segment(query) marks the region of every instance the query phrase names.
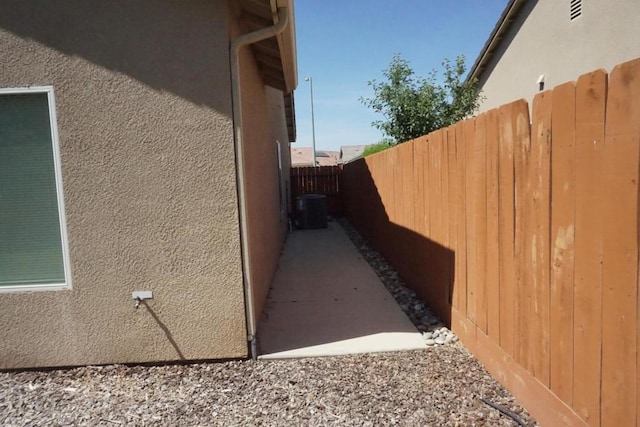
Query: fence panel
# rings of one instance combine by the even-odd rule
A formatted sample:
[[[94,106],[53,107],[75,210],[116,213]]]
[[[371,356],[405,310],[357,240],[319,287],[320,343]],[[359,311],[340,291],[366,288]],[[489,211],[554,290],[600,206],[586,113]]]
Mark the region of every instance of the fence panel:
[[[500,332],[500,295],[502,284],[499,274],[500,253],[499,248],[499,197],[498,193],[499,175],[499,146],[498,142],[499,136],[499,111],[495,109],[487,112],[486,129],[486,187],[487,243],[485,256],[486,264],[486,295],[487,333],[494,341],[499,342]]]
[[[628,409],[638,405],[637,384],[638,269],[638,190],[640,150],[639,132],[640,124],[640,59],[617,67],[610,73],[605,127],[604,168],[603,180],[606,190],[603,195],[603,204],[605,211],[603,252],[602,333],[602,400],[601,415],[602,425],[634,425],[637,416]]]
[[[456,261],[456,265],[454,287],[454,294],[457,295],[458,304],[456,308],[462,315],[466,316],[467,312],[467,247],[466,210],[467,191],[466,186],[466,150],[467,148],[465,136],[466,132],[474,132],[475,119],[471,119],[455,124],[456,146],[456,158],[458,174],[457,181],[459,185],[459,192],[457,199],[458,210],[456,218],[458,222],[456,229],[458,233],[458,244],[455,257]]]
[[[601,340],[601,316],[603,220],[604,211],[602,196],[604,190],[602,186],[604,137],[607,77],[603,71],[597,71],[580,77],[576,84],[576,127],[575,131],[576,151],[576,216],[574,292],[574,345],[573,376],[576,380],[573,387],[573,407],[591,426],[600,426],[600,420]]]
[[[517,283],[515,257],[515,222],[514,147],[518,139],[518,123],[524,121],[523,117],[527,117],[526,122],[528,128],[528,108],[524,100],[500,107],[499,112],[500,130],[499,139],[499,186],[498,190],[499,204],[499,221],[500,297],[500,344],[509,355],[515,356],[516,316],[518,312]]]
[[[401,276],[445,319],[452,318],[452,326],[470,351],[525,404],[542,425],[640,425],[638,365],[640,334],[638,263],[640,167],[640,59],[615,68],[608,89],[606,72],[597,71],[534,97],[531,125],[527,103],[520,100],[345,167],[348,214],[351,221],[397,267]],[[378,203],[372,210],[368,203]]]
[[[527,265],[533,280],[531,308],[532,317],[530,321],[533,326],[529,328],[531,338],[529,352],[534,374],[544,385],[549,386],[549,366],[550,362],[549,353],[549,335],[550,331],[549,316],[550,274],[550,227],[551,205],[550,193],[551,187],[551,135],[552,91],[547,91],[537,95],[533,101],[533,113],[531,135],[531,159],[528,180],[533,184],[532,188],[533,192],[530,207],[532,211],[533,227],[531,231],[530,251],[525,252],[530,255]]]
[[[455,252],[459,246],[458,241],[458,229],[457,224],[459,212],[459,203],[460,183],[458,177],[459,171],[458,169],[456,147],[456,128],[452,126],[447,129],[447,140],[446,144],[447,152],[448,176],[448,187],[449,211],[448,215],[449,225],[449,247]],[[451,306],[454,300],[458,298],[457,294],[454,295],[455,287],[454,286],[458,261],[455,257],[448,273],[450,278],[449,289],[449,296],[448,305]]]
[[[327,198],[327,207],[329,215],[340,215],[343,211],[343,205],[340,188],[341,184],[342,166],[322,166],[318,167],[291,167],[290,178],[292,205],[296,211],[297,207],[296,200],[298,196],[306,194],[324,194]]]
[[[553,150],[551,154],[552,176],[551,202],[553,206],[551,220],[551,247],[550,330],[550,389],[568,404],[572,404],[573,374],[573,304],[575,213],[576,202],[575,193],[576,168],[575,129],[575,84],[571,82],[557,87],[553,90],[552,99],[553,108],[552,119]]]

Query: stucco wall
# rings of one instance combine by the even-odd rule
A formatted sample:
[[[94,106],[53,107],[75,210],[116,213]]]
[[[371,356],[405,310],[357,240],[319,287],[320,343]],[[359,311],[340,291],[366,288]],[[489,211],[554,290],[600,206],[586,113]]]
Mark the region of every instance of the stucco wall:
[[[570,0],[531,0],[526,2],[480,79],[480,84],[486,98],[481,107],[481,112],[521,98],[531,101],[539,89],[537,82],[540,75],[545,74],[545,88],[549,89],[565,82],[574,80],[582,74],[601,68],[609,71],[617,64],[640,56],[640,2],[636,0],[591,0],[582,2],[582,15],[573,21],[569,19]]]
[[[243,118],[243,139],[245,147],[245,154],[249,243],[254,300],[255,316],[259,320],[277,265],[287,228],[287,216],[280,213],[277,147],[276,140],[280,140],[283,145],[288,143],[282,96],[280,91],[264,86],[249,47],[242,50],[241,59],[242,110]]]
[[[247,352],[236,195],[228,49],[227,0],[133,1],[71,0],[61,3],[30,0],[7,0],[0,8],[0,88],[53,84],[56,96],[73,290],[0,294],[0,368],[29,367],[190,359],[244,357]],[[137,290],[153,290],[155,298],[135,311],[130,292]]]

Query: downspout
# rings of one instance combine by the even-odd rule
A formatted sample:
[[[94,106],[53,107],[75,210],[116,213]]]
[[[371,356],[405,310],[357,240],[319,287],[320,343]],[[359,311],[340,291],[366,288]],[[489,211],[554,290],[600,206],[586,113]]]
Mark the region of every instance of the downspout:
[[[242,47],[273,37],[284,31],[288,24],[288,12],[286,8],[278,8],[278,21],[275,25],[250,33],[239,36],[232,41],[230,50],[232,98],[233,111],[236,175],[238,194],[242,263],[244,283],[245,306],[250,357],[256,361],[258,350],[256,332],[257,325],[254,310],[253,290],[251,272],[251,259],[249,247],[247,216],[244,150],[244,145],[242,137],[242,131],[241,90],[239,68],[239,54]]]

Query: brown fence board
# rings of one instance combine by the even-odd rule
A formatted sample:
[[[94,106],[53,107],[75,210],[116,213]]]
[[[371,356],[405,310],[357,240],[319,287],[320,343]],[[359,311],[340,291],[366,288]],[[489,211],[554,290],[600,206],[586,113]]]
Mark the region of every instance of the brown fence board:
[[[415,223],[414,227],[416,232],[421,238],[415,248],[415,253],[416,275],[421,278],[426,277],[428,266],[429,265],[428,254],[423,243],[428,233],[429,224],[428,205],[428,197],[425,196],[427,179],[427,159],[426,155],[427,147],[427,137],[424,136],[414,141],[413,147],[414,165],[414,188],[414,213]]]
[[[435,132],[429,135],[428,146],[428,154],[429,158],[428,177],[429,182],[427,184],[429,196],[430,233],[428,237],[431,241],[441,245],[442,241],[442,214],[441,205],[442,193],[441,160],[442,134],[439,132]],[[428,293],[432,302],[432,309],[438,314],[440,310],[441,297],[440,293],[441,289],[440,285],[442,280],[442,260],[439,252],[433,247],[431,247],[429,257],[430,264],[426,269],[428,285]]]
[[[441,200],[442,212],[442,243],[443,248],[451,248],[450,221],[449,178],[450,174],[448,156],[448,130],[445,128],[441,130],[442,138],[440,142],[441,166],[441,192],[442,196]],[[451,296],[452,278],[451,264],[448,254],[442,249],[442,267],[441,275],[442,279],[441,296],[442,312],[448,314],[448,309],[450,305]]]
[[[639,177],[638,162],[640,158],[640,59],[614,68],[609,77],[608,99],[605,124],[605,148],[603,181],[605,186],[604,203],[607,214],[604,222],[602,316],[602,406],[601,419],[602,425],[630,426],[636,424],[636,413],[630,409],[639,404],[636,387],[637,365],[637,334],[638,228],[638,183]]]
[[[500,344],[508,354],[514,356],[514,343],[517,324],[516,319],[517,307],[517,285],[514,242],[515,236],[515,199],[514,144],[518,137],[518,123],[524,123],[528,134],[528,108],[524,100],[503,106],[499,110],[500,133],[499,150],[499,188],[498,192],[499,202],[499,236],[500,282]]]
[[[530,201],[532,194],[532,184],[530,180],[530,156],[531,144],[529,126],[528,121],[526,134],[519,134],[514,150],[515,192],[516,196],[515,203],[515,233],[514,237],[515,247],[517,286],[516,303],[518,307],[516,323],[517,330],[516,335],[519,339],[517,340],[514,357],[528,372],[533,372],[533,363],[530,357],[529,347],[531,339],[529,332],[531,313],[533,280],[531,268],[530,253],[534,219]]]
[[[404,204],[403,209],[403,221],[402,225],[408,229],[414,231],[415,229],[414,202],[413,185],[414,185],[413,176],[414,161],[413,154],[413,141],[410,141],[402,145],[400,152],[400,159],[402,175],[402,191]]]
[[[501,283],[499,274],[500,266],[499,235],[499,165],[499,114],[498,109],[487,111],[486,128],[486,194],[487,242],[485,258],[486,262],[486,281],[487,333],[494,341],[499,342],[500,336],[500,297]]]
[[[414,195],[414,210],[415,226],[416,232],[422,236],[427,236],[427,223],[428,217],[425,213],[425,206],[424,189],[425,159],[424,155],[425,147],[425,141],[426,137],[422,137],[415,140],[413,145],[414,167],[413,171],[414,175],[414,183],[413,187]]]
[[[441,221],[442,233],[442,239],[441,244],[446,247],[450,247],[449,232],[449,223],[450,219],[449,208],[449,175],[448,152],[448,138],[446,129],[440,130],[441,138],[438,142],[440,153],[440,165],[441,201],[441,207],[440,211],[442,215]]]
[[[575,197],[575,101],[575,84],[571,82],[557,87],[553,90],[552,99],[553,108],[552,117],[552,131],[553,139],[552,154],[551,225],[551,268],[550,309],[550,388],[567,404],[572,404],[573,382],[573,301],[575,217],[576,202]]]
[[[465,133],[467,128],[471,132],[475,132],[475,119],[469,119],[455,125],[456,135],[456,157],[458,168],[458,179],[460,192],[458,196],[458,203],[459,207],[458,216],[458,248],[456,252],[456,257],[457,263],[455,288],[458,289],[458,311],[466,316],[467,312],[467,241],[466,218],[466,173],[467,169],[466,164],[466,146]]]
[[[457,225],[459,210],[459,200],[458,195],[460,191],[458,176],[458,167],[456,157],[456,128],[452,126],[447,129],[447,141],[446,145],[447,151],[448,177],[449,189],[448,188],[449,208],[448,221],[449,229],[449,248],[457,253],[458,243],[458,234]],[[449,285],[449,299],[448,304],[452,305],[454,299],[458,296],[454,295],[455,289],[456,271],[457,255],[454,259],[449,271],[450,280]]]
[[[440,242],[441,222],[442,217],[440,208],[441,196],[440,157],[439,146],[438,142],[441,138],[441,134],[437,131],[430,135],[428,146],[430,163],[428,168],[429,174],[429,185],[428,183],[430,201],[429,202],[431,222],[430,238],[437,242]]]
[[[471,238],[475,230],[473,212],[473,178],[472,174],[473,164],[473,147],[472,142],[475,136],[475,129],[477,118],[473,118],[465,121],[461,123],[463,138],[460,143],[462,155],[460,159],[465,168],[464,179],[464,190],[465,192],[463,225],[460,225],[465,229],[464,250],[464,263],[463,267],[464,283],[464,294],[460,293],[463,300],[463,304],[464,314],[470,319],[475,319],[475,301],[472,301],[472,307],[470,307],[470,295],[475,294],[475,282],[471,278],[471,273],[474,263],[474,259],[471,253],[472,248],[475,244],[475,239]]]
[[[475,120],[474,132],[465,132],[466,158],[467,173],[466,174],[466,193],[467,191],[466,218],[467,244],[466,243],[467,257],[467,317],[472,323],[477,324],[477,314],[478,272],[477,253],[479,249],[478,234],[479,225],[477,216],[478,206],[478,183],[477,174],[478,164],[475,141],[480,128],[484,132],[484,120],[483,116],[479,116]]]
[[[530,328],[531,338],[530,356],[533,362],[534,374],[542,383],[548,386],[550,379],[550,360],[549,355],[550,337],[549,310],[550,282],[550,219],[551,201],[550,197],[551,177],[550,163],[551,159],[551,130],[552,92],[548,91],[538,94],[533,101],[531,155],[533,169],[530,170],[529,179],[534,183],[532,205],[534,217],[533,230],[533,239],[531,243],[531,266],[534,279],[533,282],[532,321],[537,327]]]
[[[414,167],[413,150],[413,141],[408,141],[399,147],[400,176],[402,207],[402,216],[399,220],[399,225],[405,228],[408,234],[411,238],[407,239],[399,246],[399,252],[402,257],[402,264],[401,269],[409,283],[416,284],[417,280],[417,276],[415,272],[415,260],[416,246],[418,242],[414,235],[415,227],[414,205],[413,184]]]
[[[375,235],[377,235],[380,251],[386,258],[388,255],[388,248],[392,243],[392,238],[390,231],[389,222],[393,220],[393,213],[395,209],[393,195],[393,181],[391,180],[393,168],[391,162],[391,158],[386,156],[377,156],[374,159],[377,173],[375,185],[379,190],[381,201],[384,208],[384,215],[380,217],[380,227],[381,233],[376,233],[375,229],[370,231]]]
[[[487,292],[486,271],[487,259],[486,255],[487,245],[487,207],[486,184],[487,177],[486,162],[486,140],[487,118],[488,113],[484,113],[476,119],[476,130],[473,143],[473,155],[474,159],[473,178],[474,183],[473,188],[475,227],[474,270],[471,274],[472,278],[475,282],[475,322],[481,331],[487,333]]]
[[[391,160],[387,171],[388,181],[391,184],[388,189],[390,193],[389,197],[392,201],[393,208],[390,213],[391,225],[402,225],[403,206],[402,193],[403,191],[401,177],[403,167],[400,162],[400,153],[402,146],[397,149],[392,151],[389,155]],[[399,233],[391,233],[388,237],[390,244],[386,254],[387,258],[391,260],[401,274],[403,273],[401,269],[404,263],[404,253],[401,248],[402,246]]]
[[[604,142],[604,126],[607,76],[602,70],[579,77],[576,84],[576,127],[575,132],[576,154],[576,196],[575,225],[576,223],[574,274],[574,345],[573,376],[575,380],[573,387],[573,407],[591,426],[598,426],[600,421],[601,336],[602,228],[603,215],[602,184],[602,165]]]
[[[421,142],[422,150],[421,150],[423,161],[425,162],[423,170],[423,199],[424,205],[425,225],[424,230],[425,232],[424,237],[426,238],[431,235],[431,232],[433,220],[431,209],[431,187],[430,183],[431,177],[431,168],[428,166],[431,164],[430,151],[430,135],[426,135]]]

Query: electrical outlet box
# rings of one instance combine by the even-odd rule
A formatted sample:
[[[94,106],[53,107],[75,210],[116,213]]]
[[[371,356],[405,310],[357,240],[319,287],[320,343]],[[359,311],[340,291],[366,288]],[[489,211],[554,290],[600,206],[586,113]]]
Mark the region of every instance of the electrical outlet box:
[[[152,299],[153,297],[153,292],[151,291],[135,291],[133,292],[132,293],[132,299],[139,300],[143,300]]]

